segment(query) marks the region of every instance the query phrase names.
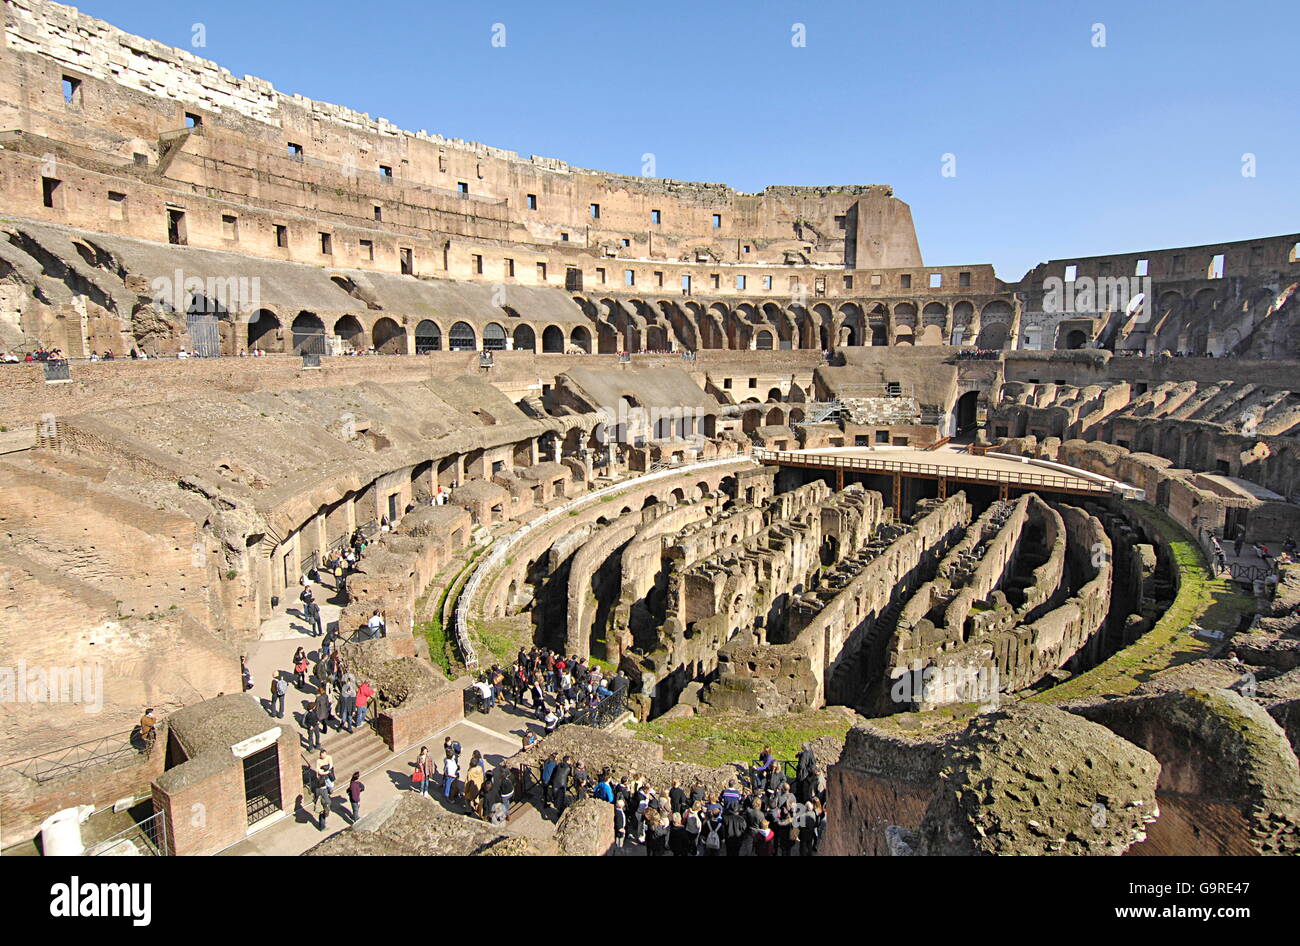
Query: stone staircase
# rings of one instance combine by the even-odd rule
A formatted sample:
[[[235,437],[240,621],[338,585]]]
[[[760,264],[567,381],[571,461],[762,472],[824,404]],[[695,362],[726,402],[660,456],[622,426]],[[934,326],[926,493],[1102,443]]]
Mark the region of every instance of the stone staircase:
[[[354,771],[365,773],[379,764],[390,755],[387,744],[367,723],[352,733],[331,731],[322,737],[322,746],[332,755],[336,776],[336,791],[342,791]],[[310,766],[316,758],[316,749],[302,751],[304,761]]]

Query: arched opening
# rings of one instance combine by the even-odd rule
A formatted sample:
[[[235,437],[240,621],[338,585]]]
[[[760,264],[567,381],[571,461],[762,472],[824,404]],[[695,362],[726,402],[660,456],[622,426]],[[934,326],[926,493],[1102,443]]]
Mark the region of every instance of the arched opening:
[[[505,350],[506,346],[506,333],[502,326],[493,322],[486,325],[484,329],[483,348],[486,351],[498,351]]]
[[[477,337],[473,328],[467,323],[463,321],[458,321],[452,325],[449,335],[449,351],[477,351]]]
[[[598,336],[598,354],[613,354],[618,352],[618,335],[616,329],[607,322],[598,322],[597,326]]]
[[[546,327],[542,334],[542,353],[563,353],[565,348],[564,341],[564,333],[559,327],[552,325]]]
[[[1087,343],[1087,335],[1082,329],[1073,329],[1065,336],[1065,349],[1083,349]]]
[[[311,312],[303,311],[294,320],[292,324],[292,351],[296,354],[325,354],[325,329],[324,324],[320,318]]]
[[[258,309],[250,315],[247,328],[248,350],[259,349],[264,350],[273,349],[277,333],[281,327],[280,321],[269,309]]]
[[[342,349],[346,351],[358,352],[366,349],[364,329],[359,319],[351,315],[345,315],[336,321],[333,328],[334,335],[340,341]]]
[[[980,349],[1000,349],[1006,346],[1008,335],[1008,326],[1004,323],[993,323],[982,326],[976,340],[976,347]]]
[[[782,394],[779,388],[770,388],[767,394],[767,400],[771,402],[778,402],[783,400]]]
[[[442,335],[440,327],[431,320],[422,320],[417,324],[415,332],[415,354],[422,354],[442,350]]]
[[[972,428],[976,425],[979,391],[969,391],[960,397],[955,408],[955,433],[960,434]]]
[[[756,334],[755,348],[759,350],[773,350],[773,338],[772,333],[766,330],[761,330]]]
[[[376,321],[373,330],[373,337],[374,347],[377,352],[384,354],[406,354],[406,330],[393,319],[385,317]]]
[[[886,346],[888,343],[887,331],[884,325],[871,325],[871,346]]]
[[[535,352],[536,348],[536,338],[533,330],[529,325],[521,324],[516,327],[513,333],[512,340],[512,344],[513,350],[522,351]]]
[[[772,408],[767,414],[765,421],[766,425],[771,426],[778,426],[784,424],[784,416],[780,408]]]
[[[583,326],[575,326],[572,331],[570,337],[571,345],[576,348],[585,353],[591,353],[591,336],[589,330]]]

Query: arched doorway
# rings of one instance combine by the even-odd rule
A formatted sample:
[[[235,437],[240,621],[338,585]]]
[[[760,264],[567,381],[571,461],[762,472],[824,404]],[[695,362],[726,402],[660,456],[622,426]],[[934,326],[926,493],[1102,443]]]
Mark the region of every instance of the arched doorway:
[[[521,324],[516,327],[513,333],[513,350],[518,351],[536,352],[536,337],[533,329],[529,325]]]
[[[772,333],[766,330],[760,330],[757,334],[755,340],[755,348],[758,350],[773,350],[773,338]]]
[[[571,345],[585,353],[591,353],[591,336],[589,330],[583,326],[575,326],[572,331],[570,337]]]
[[[296,354],[325,354],[325,328],[321,319],[312,312],[303,311],[294,320],[292,324],[292,351]]]
[[[248,350],[259,349],[263,350],[274,349],[277,333],[281,327],[280,321],[270,310],[260,309],[253,312],[250,316],[247,327]]]
[[[407,350],[406,345],[406,330],[393,319],[385,317],[378,320],[374,325],[373,334],[374,346],[376,351],[383,354],[405,354]]]
[[[1087,335],[1082,329],[1075,329],[1068,332],[1064,340],[1066,349],[1083,349],[1087,343]]]
[[[961,396],[958,400],[954,410],[955,418],[955,433],[960,434],[974,427],[976,423],[979,391],[969,391]]]
[[[341,342],[344,349],[350,351],[363,351],[366,347],[363,326],[355,316],[345,315],[336,321],[333,328],[334,335]]]
[[[564,334],[562,330],[556,326],[552,325],[546,327],[542,334],[542,349],[543,353],[564,353]]]

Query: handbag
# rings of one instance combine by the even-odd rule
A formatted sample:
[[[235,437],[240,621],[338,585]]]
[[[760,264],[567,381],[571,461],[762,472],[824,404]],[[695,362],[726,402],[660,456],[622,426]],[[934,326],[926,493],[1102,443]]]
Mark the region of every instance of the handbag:
[[[415,769],[412,775],[412,781],[418,783],[424,781],[424,772],[422,766],[416,763]]]

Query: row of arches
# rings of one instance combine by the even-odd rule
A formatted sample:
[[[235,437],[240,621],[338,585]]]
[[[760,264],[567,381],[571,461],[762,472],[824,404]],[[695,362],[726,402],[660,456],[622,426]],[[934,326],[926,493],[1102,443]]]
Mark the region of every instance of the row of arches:
[[[1005,347],[1006,332],[993,329],[983,340],[977,337],[986,326],[1001,325],[1009,329],[1014,311],[1007,300],[991,300],[978,309],[973,301],[937,302],[860,303],[789,305],[771,301],[733,304],[722,302],[707,303],[691,300],[597,299],[577,296],[573,299],[596,325],[598,353],[645,350],[696,349],[767,350],[816,349],[849,346],[979,344],[983,347]]]
[[[337,318],[328,330],[324,321],[315,313],[302,311],[290,323],[288,337],[282,340],[283,326],[278,316],[269,310],[261,309],[251,315],[247,324],[247,349],[283,350],[296,354],[328,352],[327,335],[333,334],[344,350],[360,352],[372,349],[383,354],[423,354],[431,352],[496,351],[513,350],[539,352],[537,332],[532,325],[521,323],[509,331],[500,322],[488,322],[480,331],[464,320],[456,320],[446,330],[434,319],[422,319],[414,328],[412,344],[408,344],[407,329],[391,317],[378,318],[368,334],[358,317],[346,315]],[[567,331],[557,325],[547,325],[541,329],[540,353],[562,353],[573,350],[592,351],[592,336],[589,327],[578,325]]]

